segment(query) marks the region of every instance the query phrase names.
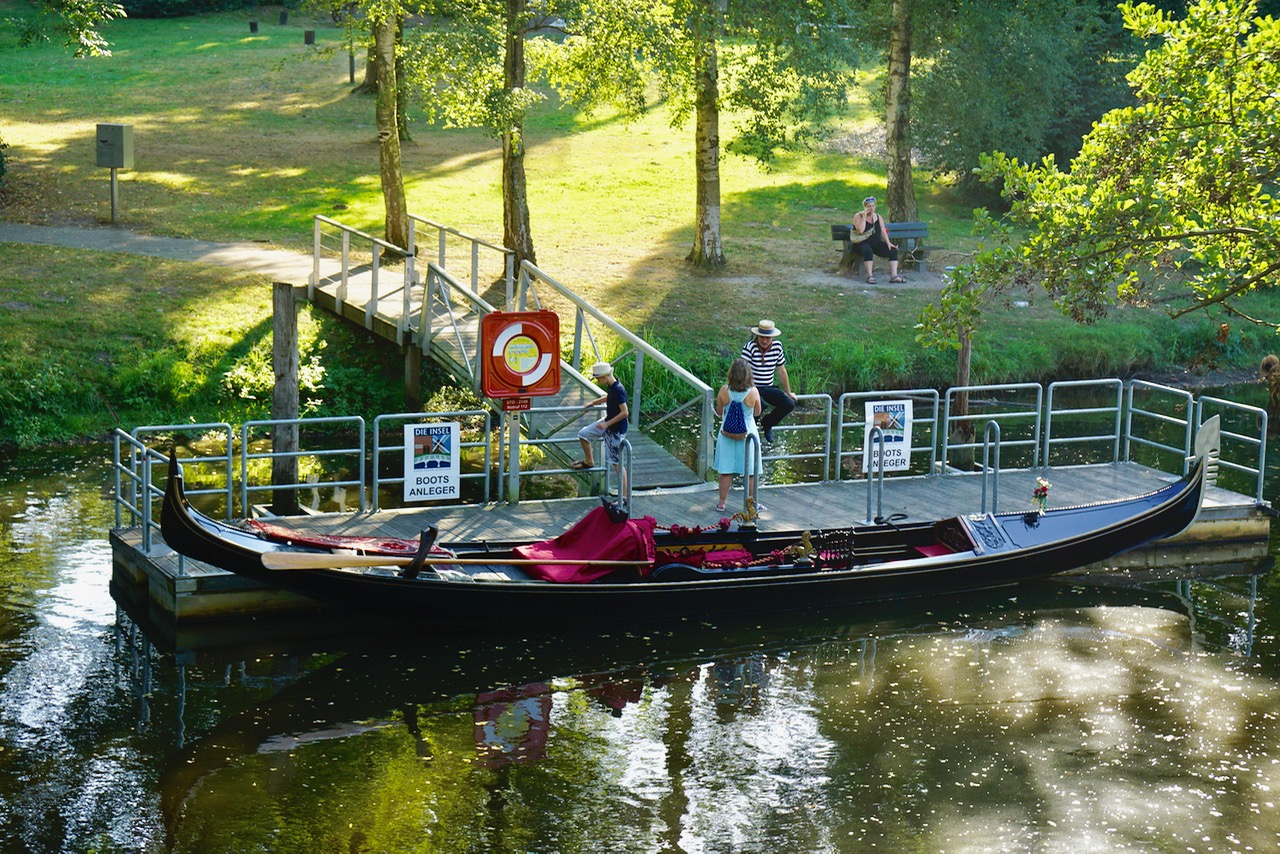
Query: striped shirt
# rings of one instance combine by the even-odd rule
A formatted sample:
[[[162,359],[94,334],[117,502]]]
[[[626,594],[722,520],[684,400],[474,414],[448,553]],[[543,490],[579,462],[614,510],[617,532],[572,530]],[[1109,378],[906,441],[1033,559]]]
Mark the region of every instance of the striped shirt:
[[[782,345],[778,340],[771,341],[768,349],[762,353],[757,345],[756,341],[753,337],[743,347],[740,355],[750,363],[753,383],[757,387],[773,385],[777,368],[786,364],[786,360]]]

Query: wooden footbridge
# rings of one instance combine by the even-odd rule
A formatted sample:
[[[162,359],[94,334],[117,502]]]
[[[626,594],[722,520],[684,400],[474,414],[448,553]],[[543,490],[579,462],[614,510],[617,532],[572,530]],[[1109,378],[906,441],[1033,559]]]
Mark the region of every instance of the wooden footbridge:
[[[571,356],[561,362],[562,390],[556,395],[533,399],[533,408],[520,414],[522,445],[538,447],[547,461],[569,473],[568,464],[578,457],[577,431],[600,416],[599,410],[583,411],[583,404],[600,396],[599,388],[582,370],[597,361],[609,361],[628,390],[632,455],[631,485],[636,489],[685,486],[704,482],[709,464],[713,389],[590,303],[530,263],[515,269],[513,251],[420,217],[411,216],[409,247],[398,247],[324,216],[314,217],[313,268],[307,287],[308,300],[398,345],[405,354],[407,382],[416,382],[423,355],[475,390],[480,390],[479,331],[482,317],[494,311],[551,310],[559,315],[561,331],[571,330]],[[655,413],[642,394],[646,371],[664,373],[663,388],[674,389],[679,400],[664,399],[661,413]],[[701,424],[696,434],[686,430],[683,440],[657,442],[651,432],[670,419],[691,415]],[[603,470],[578,476],[585,491],[600,489]],[[411,401],[419,397],[416,387],[408,389]]]

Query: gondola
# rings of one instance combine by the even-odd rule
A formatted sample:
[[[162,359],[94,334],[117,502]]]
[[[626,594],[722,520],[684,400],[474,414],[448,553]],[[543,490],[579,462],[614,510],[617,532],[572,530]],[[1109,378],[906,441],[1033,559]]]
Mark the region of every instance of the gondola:
[[[350,609],[407,615],[426,626],[462,628],[645,624],[666,620],[767,612],[840,603],[862,603],[997,587],[1049,576],[1105,560],[1116,554],[1180,534],[1196,520],[1204,493],[1216,476],[1220,434],[1216,417],[1200,427],[1195,460],[1187,476],[1149,493],[1121,500],[1027,512],[967,514],[931,521],[778,532],[759,531],[752,525],[659,529],[653,517],[624,518],[612,507],[598,507],[560,538],[535,542],[435,543],[434,534],[424,534],[416,556],[406,557],[303,544],[213,520],[193,509],[184,495],[181,467],[172,459],[160,525],[165,542],[177,552],[228,571]]]

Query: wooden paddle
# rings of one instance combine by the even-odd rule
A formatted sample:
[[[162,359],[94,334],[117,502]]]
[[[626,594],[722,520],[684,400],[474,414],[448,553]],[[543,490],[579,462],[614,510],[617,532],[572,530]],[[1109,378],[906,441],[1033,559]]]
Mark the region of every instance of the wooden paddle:
[[[347,555],[323,553],[273,551],[262,553],[261,559],[263,566],[270,570],[319,569],[373,566],[397,566],[410,564],[413,559],[408,557],[361,555]],[[653,562],[645,560],[606,560],[504,559],[496,557],[491,559],[436,557],[423,559],[420,563],[424,565],[440,564],[449,565],[533,565],[545,564],[569,566],[642,566]]]

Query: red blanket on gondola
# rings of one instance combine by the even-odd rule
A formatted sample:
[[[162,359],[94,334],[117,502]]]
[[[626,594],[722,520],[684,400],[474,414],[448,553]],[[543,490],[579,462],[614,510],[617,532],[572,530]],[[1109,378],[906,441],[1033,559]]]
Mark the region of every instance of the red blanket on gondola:
[[[646,575],[651,571],[656,552],[653,535],[657,520],[648,516],[618,523],[611,521],[605,507],[597,507],[566,532],[553,539],[518,547],[512,551],[520,558],[539,561],[576,560],[644,561],[636,567],[640,575]],[[544,563],[523,567],[530,576],[550,581],[568,583],[590,582],[608,574],[626,568],[615,565],[571,565]]]

